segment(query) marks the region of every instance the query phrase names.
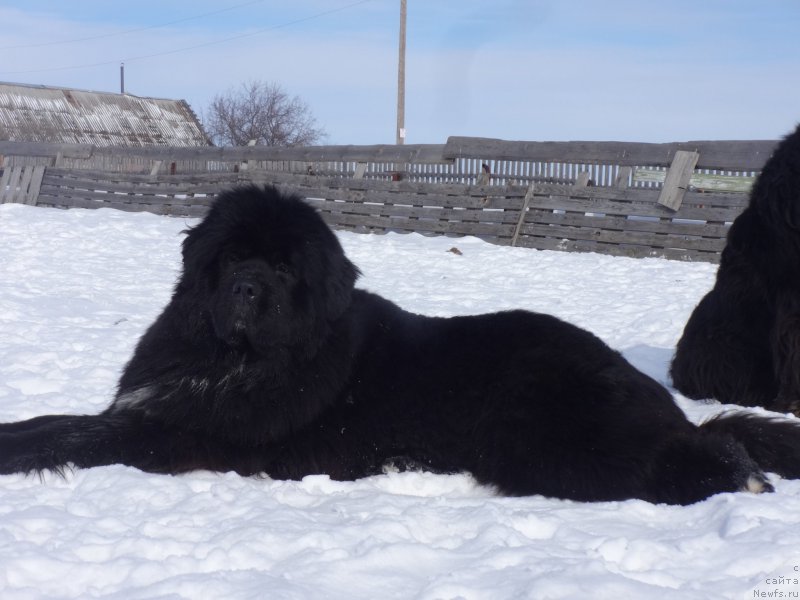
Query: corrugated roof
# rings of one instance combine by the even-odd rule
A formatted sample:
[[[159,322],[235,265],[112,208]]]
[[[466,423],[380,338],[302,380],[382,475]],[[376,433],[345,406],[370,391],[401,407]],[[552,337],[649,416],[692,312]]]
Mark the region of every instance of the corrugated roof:
[[[145,146],[149,145],[206,146],[208,142],[197,117],[185,101],[142,97],[130,95],[0,82],[0,140],[72,143],[87,143],[99,146]]]

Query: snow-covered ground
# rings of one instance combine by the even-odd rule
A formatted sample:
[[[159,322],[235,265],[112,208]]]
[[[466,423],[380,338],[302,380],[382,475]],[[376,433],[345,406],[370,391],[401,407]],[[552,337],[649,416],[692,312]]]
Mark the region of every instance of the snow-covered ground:
[[[149,475],[119,465],[71,473],[66,477],[0,476],[0,598],[138,598],[313,599],[700,598],[800,597],[800,482],[776,480],[774,495],[725,494],[689,507],[656,506],[639,501],[586,504],[535,497],[497,498],[464,475],[390,474],[353,482],[336,482],[318,475],[293,483],[202,472],[176,477]],[[19,420],[46,413],[97,413],[111,398],[117,377],[138,337],[169,298],[179,265],[181,232],[190,221],[107,210],[60,210],[0,205],[0,421]],[[446,316],[520,307],[551,313],[595,332],[651,376],[668,385],[667,364],[690,310],[713,283],[714,265],[537,251],[493,246],[471,238],[453,239],[394,234],[379,236],[342,233],[340,240],[364,274],[360,285],[388,297],[411,311]],[[675,397],[694,421],[720,410],[720,405],[694,403]]]

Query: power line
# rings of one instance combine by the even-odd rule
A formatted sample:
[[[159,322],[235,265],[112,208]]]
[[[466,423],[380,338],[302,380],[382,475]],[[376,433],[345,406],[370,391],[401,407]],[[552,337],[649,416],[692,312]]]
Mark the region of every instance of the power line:
[[[270,32],[346,10],[353,7],[364,4],[373,0],[360,0],[343,6],[318,13],[306,17],[247,33],[166,51],[161,52],[87,64],[14,71],[0,71],[1,75],[13,75],[50,72],[98,67],[125,62],[131,62],[175,54],[187,51],[255,36]]]
[[[222,9],[197,15],[158,24],[115,32],[80,38],[75,38],[71,39],[30,44],[25,44],[0,47],[1,50],[32,48],[75,43],[115,37],[164,27],[219,14],[254,4],[262,3],[265,0],[253,0],[251,1],[235,5]]]

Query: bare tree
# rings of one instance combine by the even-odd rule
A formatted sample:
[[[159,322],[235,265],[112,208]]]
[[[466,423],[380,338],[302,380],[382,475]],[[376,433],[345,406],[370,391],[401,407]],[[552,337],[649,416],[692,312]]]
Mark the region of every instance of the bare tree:
[[[206,131],[216,145],[244,146],[253,141],[258,145],[277,146],[298,146],[315,144],[326,136],[326,132],[317,126],[316,121],[306,103],[297,96],[290,96],[279,84],[260,81],[250,81],[214,97],[204,118],[204,124]]]

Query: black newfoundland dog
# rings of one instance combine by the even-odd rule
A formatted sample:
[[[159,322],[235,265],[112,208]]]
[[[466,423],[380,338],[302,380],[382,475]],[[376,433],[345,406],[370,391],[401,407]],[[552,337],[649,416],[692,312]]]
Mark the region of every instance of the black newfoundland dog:
[[[671,369],[674,386],[686,396],[695,399],[714,398],[722,402],[764,407],[781,412],[792,412],[800,417],[800,127],[780,143],[765,165],[752,190],[749,205],[736,219],[730,228],[713,289],[701,300],[688,321],[677,347]]]
[[[318,213],[301,200],[269,188],[244,187],[222,194],[201,223],[189,231],[183,245],[183,271],[169,305],[143,336],[121,378],[115,399],[102,414],[89,416],[50,415],[0,426],[0,473],[13,473],[123,463],[149,472],[174,473],[203,469],[294,479],[317,473],[347,480],[380,473],[389,464],[447,473],[467,471],[505,495],[537,494],[586,501],[640,498],[654,502],[691,503],[722,491],[770,491],[762,471],[800,477],[800,428],[789,423],[730,413],[698,427],[688,421],[665,388],[636,369],[592,334],[550,316],[518,311],[468,317],[434,318],[408,313],[387,300],[354,287],[358,272]]]

